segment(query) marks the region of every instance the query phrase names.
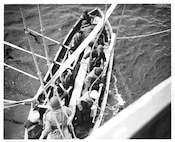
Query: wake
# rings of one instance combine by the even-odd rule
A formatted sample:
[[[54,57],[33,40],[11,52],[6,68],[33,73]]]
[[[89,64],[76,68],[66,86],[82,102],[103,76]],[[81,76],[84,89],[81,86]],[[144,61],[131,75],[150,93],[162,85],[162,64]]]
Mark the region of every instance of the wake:
[[[124,109],[124,107],[125,103],[126,103],[121,94],[118,93],[117,83],[117,79],[115,75],[112,73],[112,77],[114,78],[114,83],[113,84],[114,88],[114,92],[113,96],[116,101],[117,99],[117,103],[116,104],[111,106],[107,105],[107,107],[108,109],[113,111],[113,116],[114,116],[118,113],[123,109]]]

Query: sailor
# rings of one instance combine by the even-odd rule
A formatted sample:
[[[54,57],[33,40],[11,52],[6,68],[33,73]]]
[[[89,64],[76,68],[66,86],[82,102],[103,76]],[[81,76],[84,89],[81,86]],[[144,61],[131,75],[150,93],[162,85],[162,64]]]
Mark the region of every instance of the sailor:
[[[53,96],[50,100],[50,102],[52,109],[50,109],[46,112],[44,118],[43,116],[43,121],[45,125],[44,124],[44,129],[40,137],[40,139],[47,137],[47,139],[63,139],[62,135],[57,126],[58,123],[61,129],[64,136],[64,139],[71,139],[72,137],[70,131],[69,133],[68,124],[67,126],[68,119],[65,114],[66,113],[68,117],[71,116],[72,112],[71,109],[65,106],[63,106],[64,112],[63,111],[61,108],[58,98],[55,96]]]
[[[91,60],[90,63],[89,71],[91,71],[94,67],[98,67],[103,66],[104,68],[106,60],[105,54],[103,50],[103,46],[102,45],[98,45],[97,49],[94,49],[91,54],[91,52],[90,52],[85,55],[84,58],[85,59],[91,56],[89,55],[92,54],[92,58],[89,60]]]
[[[87,10],[85,10],[80,18],[80,20],[82,24],[82,26],[87,24],[91,25],[91,19],[90,15],[89,15]]]
[[[98,41],[98,44],[102,44],[103,46],[108,42],[108,38],[107,31],[105,27],[104,25],[104,27]]]
[[[85,90],[87,91],[92,84],[93,83],[95,84],[93,85],[92,89],[98,90],[99,89],[99,85],[100,81],[99,79],[94,83],[94,81],[98,78],[101,73],[102,73],[103,69],[99,67],[94,67],[94,69],[86,76],[85,81]]]
[[[73,37],[71,42],[70,45],[70,53],[73,53],[81,43],[83,41],[84,37],[83,33],[80,29]]]
[[[84,38],[85,38],[91,33],[95,26],[96,25],[88,25],[90,26],[82,27],[81,28],[82,33],[83,31]]]
[[[80,125],[85,123],[88,124],[92,124],[92,118],[90,114],[91,114],[91,108],[93,105],[96,99],[98,99],[99,95],[97,91],[95,90],[90,91],[92,92],[88,91],[86,92],[78,99],[80,100],[77,100],[76,112],[75,117],[76,117],[76,121],[77,125]]]
[[[55,83],[57,86],[57,90],[60,95],[61,99],[64,98],[65,98],[65,105],[68,106],[69,98],[70,98],[69,94],[72,88],[73,84],[72,75],[72,71],[69,69],[66,70],[66,71],[62,73],[62,74],[55,82]]]
[[[33,110],[35,111],[32,111],[30,115],[28,120],[25,122],[24,126],[27,130],[27,133],[28,139],[38,139],[40,137],[42,130],[42,122],[40,118],[40,114],[37,110]]]

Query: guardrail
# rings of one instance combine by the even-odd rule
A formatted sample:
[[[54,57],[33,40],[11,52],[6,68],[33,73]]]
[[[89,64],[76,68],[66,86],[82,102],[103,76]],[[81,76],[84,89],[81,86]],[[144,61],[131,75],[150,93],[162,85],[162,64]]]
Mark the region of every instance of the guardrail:
[[[140,138],[170,138],[171,136],[171,82],[171,78],[169,78],[164,81],[158,85],[149,92],[144,95],[119,113],[108,121],[87,138],[88,139],[119,139]],[[152,130],[151,129],[151,128],[156,128]]]

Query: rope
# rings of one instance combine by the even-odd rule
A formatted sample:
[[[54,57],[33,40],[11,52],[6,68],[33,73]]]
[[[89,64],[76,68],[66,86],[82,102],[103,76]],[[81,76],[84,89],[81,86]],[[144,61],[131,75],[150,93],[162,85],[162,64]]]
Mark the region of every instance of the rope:
[[[16,106],[21,105],[25,105],[25,103],[30,102],[31,102],[35,99],[32,98],[31,99],[27,99],[19,101],[5,100],[4,101],[4,109]]]
[[[13,107],[20,105],[24,105],[26,103],[18,103],[14,104],[4,104],[4,109],[10,108]]]
[[[32,52],[31,52],[20,47],[6,41],[4,41],[4,45],[5,44],[11,47],[22,51],[28,53],[32,55]],[[36,53],[34,53],[34,55],[41,58],[45,60],[47,60],[47,58],[43,56]],[[50,62],[54,62],[56,64],[60,65],[62,64],[56,61],[50,60]]]
[[[117,30],[116,37],[117,38],[119,32],[119,28],[120,28],[123,17],[125,9],[125,3],[122,10],[122,12],[121,16]]]
[[[38,6],[38,10],[40,23],[41,31],[43,42],[45,53],[47,60],[47,62],[48,70],[51,64],[49,60],[48,52],[47,49],[44,36],[44,30],[42,21],[41,10],[39,4]],[[56,120],[57,127],[63,138],[65,137],[62,130],[61,129],[57,119],[56,118],[56,114],[54,114],[55,122]],[[54,90],[56,91],[54,91],[56,94],[60,104],[61,104],[61,101],[58,94],[57,93],[57,89],[55,85],[54,86]],[[50,69],[50,73],[51,79],[53,77],[52,72]],[[61,107],[61,108],[64,113],[63,107]],[[49,96],[48,94],[46,98],[50,97]],[[52,111],[53,113],[53,109],[51,109]]]
[[[44,85],[40,70],[35,56],[33,47],[32,46],[30,40],[29,33],[27,29],[27,24],[26,26],[25,22],[26,24],[25,19],[22,8],[21,7],[20,5],[20,10],[23,22],[25,31],[25,33],[27,36],[28,43],[31,51],[32,51],[32,55],[37,71],[37,75],[38,73],[39,78],[42,88],[44,88]],[[45,96],[47,96],[47,93],[45,89],[43,89]]]
[[[133,36],[125,37],[117,37],[115,38],[120,40],[123,39],[127,39],[140,38],[145,37],[152,36],[164,33],[172,31],[170,30],[172,29],[169,29],[162,31],[148,34],[144,35]]]
[[[25,20],[24,13],[21,6],[20,7],[19,5],[21,14],[24,27],[24,31],[27,27],[27,23],[26,25],[24,18]]]
[[[5,63],[4,62],[4,66],[6,66],[12,69],[24,74],[37,80],[39,80],[39,78],[26,72],[20,70]]]
[[[70,49],[70,47],[59,42],[46,36],[44,36],[46,40],[47,39],[59,45],[61,45],[68,49]],[[29,31],[40,36],[41,36],[43,35],[39,33],[29,28],[28,27],[28,31]]]
[[[47,59],[47,64],[48,68],[49,68],[51,64],[49,58],[48,52],[45,40],[44,31],[44,29],[42,19],[40,6],[38,4],[38,8],[39,18],[40,23],[42,38],[44,47],[45,55]],[[52,73],[50,73],[51,75],[52,78]]]
[[[45,56],[46,54],[48,69],[51,64],[49,60],[48,52],[47,49],[44,36],[44,30],[42,20],[41,14],[41,10],[39,6],[38,4],[38,9],[40,22],[41,30],[42,37],[45,51]],[[68,120],[68,116],[64,109],[62,105],[61,100],[58,94],[56,86],[54,84],[54,91],[58,99],[61,106],[61,109],[67,118]],[[57,126],[63,138],[64,138],[63,132],[61,130],[58,122],[57,119],[55,119],[57,123]],[[51,70],[50,71],[51,79],[53,76]],[[75,138],[76,138],[75,134],[73,130],[73,129],[72,130],[73,134]],[[72,127],[73,128],[72,122],[71,124],[71,129]],[[69,52],[66,52],[65,56],[67,56],[67,53]]]

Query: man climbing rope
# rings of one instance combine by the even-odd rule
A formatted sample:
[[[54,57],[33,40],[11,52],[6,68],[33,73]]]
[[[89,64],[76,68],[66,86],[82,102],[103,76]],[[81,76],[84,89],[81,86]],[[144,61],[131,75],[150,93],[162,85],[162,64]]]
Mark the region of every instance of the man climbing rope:
[[[54,96],[50,99],[50,103],[52,108],[48,110],[45,114],[44,119],[43,117],[43,122],[45,125],[44,124],[44,129],[40,137],[40,139],[43,139],[47,137],[47,139],[71,139],[72,137],[70,131],[69,133],[68,124],[67,126],[68,119],[62,109],[65,109],[63,110],[66,112],[67,116],[71,116],[72,112],[71,109],[65,106],[62,107],[64,108],[61,108],[61,106],[57,97],[55,96]],[[58,127],[58,123],[61,130],[64,137],[62,137],[60,130]]]

